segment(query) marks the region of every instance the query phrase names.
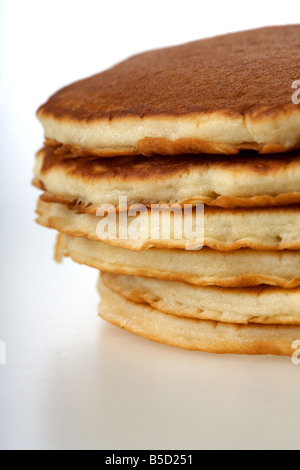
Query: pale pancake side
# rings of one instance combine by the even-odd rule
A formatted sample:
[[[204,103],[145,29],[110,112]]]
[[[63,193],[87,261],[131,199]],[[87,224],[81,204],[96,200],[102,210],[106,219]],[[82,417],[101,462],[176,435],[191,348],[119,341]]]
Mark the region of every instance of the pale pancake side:
[[[219,252],[204,248],[200,251],[195,251],[151,249],[137,253],[99,242],[86,239],[61,236],[65,239],[64,254],[71,257],[76,262],[90,266],[103,271],[118,274],[133,275],[171,281],[179,281],[201,286],[240,287],[255,286],[265,284],[287,288],[294,288],[300,285],[300,251],[268,252],[260,252],[244,249],[228,253]]]
[[[162,312],[186,318],[194,318],[200,320],[220,321],[226,323],[247,324],[251,323],[258,324],[273,324],[300,325],[300,288],[292,289],[286,289],[264,286],[260,287],[242,288],[196,287],[185,283],[165,281],[106,273],[102,273],[101,278],[104,285],[117,294],[135,303],[147,304],[153,308]]]
[[[40,225],[54,229],[66,235],[87,238],[97,241],[101,241],[108,244],[133,251],[142,251],[150,248],[177,249],[187,249],[191,241],[186,234],[184,225],[191,227],[196,234],[196,215],[195,208],[192,213],[185,214],[187,222],[183,223],[183,214],[175,215],[160,211],[157,227],[153,222],[150,210],[142,217],[141,226],[146,225],[148,229],[143,235],[141,239],[135,239],[131,238],[130,228],[131,224],[136,224],[141,216],[129,216],[124,219],[124,214],[116,213],[116,239],[109,239],[103,231],[98,230],[98,224],[104,222],[107,218],[85,213],[76,213],[76,205],[74,210],[62,204],[56,203],[49,203],[39,200],[37,210],[38,217],[37,221]],[[300,250],[300,206],[291,206],[283,208],[253,209],[235,209],[229,210],[206,207],[204,209],[204,246],[220,251],[232,251],[242,248],[249,248],[255,250]],[[170,216],[170,239],[164,239],[163,226],[168,222]],[[127,239],[122,238],[122,226],[127,235]],[[156,227],[158,234],[158,238],[153,237]],[[178,233],[182,232],[182,238],[176,239]]]
[[[300,338],[300,326],[239,325],[208,321],[183,318],[173,315],[163,313],[146,305],[133,303],[107,289],[100,281],[99,290],[102,300],[99,306],[99,315],[105,320],[129,332],[155,342],[187,350],[224,354],[273,355],[292,356],[295,351],[292,344]]]

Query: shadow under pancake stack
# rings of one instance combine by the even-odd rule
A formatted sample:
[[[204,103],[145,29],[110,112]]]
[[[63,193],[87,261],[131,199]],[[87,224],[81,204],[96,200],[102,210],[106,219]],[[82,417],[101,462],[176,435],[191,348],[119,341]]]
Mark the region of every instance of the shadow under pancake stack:
[[[37,112],[44,129],[46,140],[36,159],[34,184],[43,191],[38,204],[38,223],[59,232],[56,250],[57,261],[65,256],[99,270],[100,316],[109,322],[137,335],[165,344],[191,350],[219,353],[293,355],[300,334],[300,106],[295,99],[295,84],[300,78],[300,25],[266,28],[207,39],[184,45],[146,53],[133,57],[102,73],[68,86],[54,95]],[[190,226],[196,228],[198,209],[204,203],[204,236],[202,249],[190,249],[190,240],[185,231],[178,237],[178,227],[183,228],[184,204],[194,207],[187,216]],[[177,203],[178,213],[170,212],[170,234],[166,238],[164,211]],[[116,237],[109,237],[103,229],[109,221],[114,224]],[[154,222],[151,205],[164,205]],[[130,226],[143,231],[143,237],[130,236]]]

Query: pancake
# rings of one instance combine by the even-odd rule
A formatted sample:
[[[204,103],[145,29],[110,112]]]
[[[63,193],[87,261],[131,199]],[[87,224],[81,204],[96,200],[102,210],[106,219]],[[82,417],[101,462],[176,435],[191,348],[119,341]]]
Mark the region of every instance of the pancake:
[[[108,290],[100,281],[99,290],[102,300],[99,306],[99,315],[105,320],[127,331],[155,342],[189,350],[223,354],[235,354],[264,355],[268,354],[286,356],[292,356],[294,352],[293,343],[300,338],[300,326],[240,325],[184,318],[160,312],[146,305],[134,303]]]
[[[172,155],[184,153],[214,153],[235,154],[244,148],[266,153],[286,151],[300,146],[300,107],[292,103],[292,84],[299,79],[300,56],[299,47],[300,25],[291,25],[246,31],[207,39],[179,46],[149,52],[135,56],[104,72],[73,84],[57,92],[38,110],[38,116],[43,125],[46,138],[65,145],[79,156],[95,154],[101,156],[128,155]]]
[[[104,285],[117,294],[135,303],[144,304],[162,312],[186,318],[190,318],[240,324],[273,324],[300,325],[300,288],[292,289],[285,289],[273,287],[240,288],[196,287],[185,283],[164,281],[137,277],[102,273],[101,278]]]
[[[243,156],[230,158],[222,156],[207,156],[200,159],[196,156],[154,157],[150,159],[145,157],[130,157],[103,159],[95,157],[71,158],[67,155],[55,155],[55,147],[47,147],[38,152],[35,169],[35,185],[46,191],[48,201],[73,203],[77,201],[82,211],[86,206],[89,212],[96,213],[97,207],[102,204],[109,204],[118,209],[120,197],[127,197],[127,205],[140,204],[150,205],[164,203],[197,204],[204,203],[211,206],[226,208],[276,206],[300,203],[300,149],[285,155],[257,156],[250,152]]]
[[[255,250],[300,250],[300,206],[289,206],[284,208],[235,209],[229,210],[208,207],[204,208],[204,239],[200,240],[200,244],[218,251],[233,251],[242,248],[249,248]],[[175,249],[189,249],[191,241],[185,231],[185,226],[191,225],[194,233],[196,233],[196,211],[189,213],[185,223],[181,214],[174,216],[173,211],[170,215],[170,239],[164,239],[163,227],[167,221],[160,210],[158,224],[153,223],[150,210],[143,217],[143,223],[148,229],[143,238],[135,240],[130,235],[130,225],[137,223],[140,216],[128,216],[124,222],[116,214],[116,239],[108,239],[103,231],[97,230],[98,224],[104,222],[107,218],[85,213],[77,213],[76,209],[57,203],[48,203],[40,200],[37,209],[38,216],[37,221],[40,225],[57,230],[63,234],[75,237],[82,237],[97,241],[102,241],[111,245],[134,251],[141,251],[152,248]],[[122,239],[122,227],[124,226],[128,239]],[[159,236],[155,237],[155,230],[157,226]],[[182,235],[181,239],[175,239],[181,231]]]
[[[166,250],[154,248],[137,253],[103,243],[82,238],[76,238],[60,235],[59,239],[60,253],[70,257],[76,262],[90,266],[105,272],[174,281],[186,282],[198,286],[243,287],[256,286],[265,284],[287,288],[292,288],[300,286],[300,251],[271,252],[267,251],[260,252],[244,249],[228,253],[219,252],[204,248],[200,251]]]

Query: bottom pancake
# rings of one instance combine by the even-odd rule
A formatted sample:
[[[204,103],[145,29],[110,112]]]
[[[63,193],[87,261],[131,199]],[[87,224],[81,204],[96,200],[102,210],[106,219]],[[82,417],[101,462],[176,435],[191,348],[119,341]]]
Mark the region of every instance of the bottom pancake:
[[[264,355],[269,354],[283,356],[292,356],[294,352],[293,343],[300,339],[300,327],[291,326],[241,325],[185,318],[160,312],[146,305],[132,302],[108,289],[100,279],[99,290],[102,300],[99,307],[99,315],[106,321],[127,331],[155,342],[187,350],[199,351],[222,354],[235,354]]]

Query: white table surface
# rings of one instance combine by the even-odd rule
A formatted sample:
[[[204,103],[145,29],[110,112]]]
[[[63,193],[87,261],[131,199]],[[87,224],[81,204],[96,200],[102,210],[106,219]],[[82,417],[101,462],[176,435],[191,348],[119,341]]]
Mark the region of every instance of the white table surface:
[[[75,264],[68,260],[60,267],[51,260],[53,237],[51,232],[25,222],[31,215],[29,206],[22,215],[26,230],[23,234],[23,244],[18,244],[19,233],[15,231],[6,234],[1,245],[2,277],[0,339],[5,340],[7,349],[7,366],[0,366],[0,447],[7,449],[22,448],[33,449],[91,449],[191,449],[300,448],[299,424],[300,416],[299,396],[300,386],[300,366],[292,365],[290,358],[221,356],[183,351],[149,342],[106,324],[97,317],[96,271]]]

